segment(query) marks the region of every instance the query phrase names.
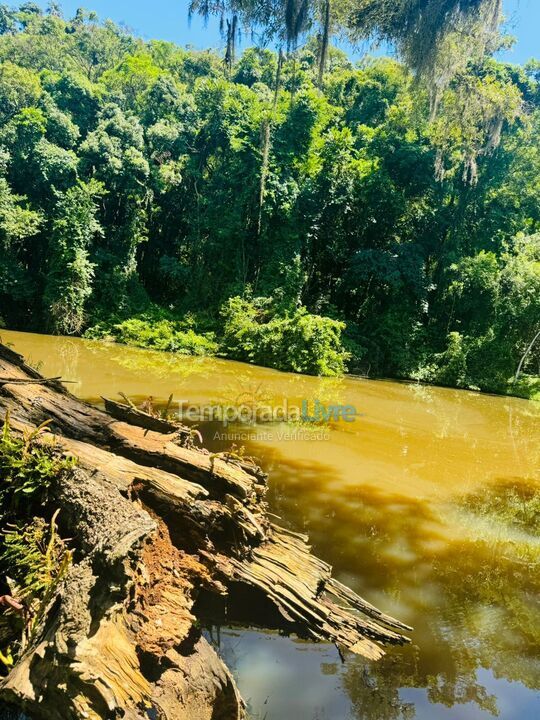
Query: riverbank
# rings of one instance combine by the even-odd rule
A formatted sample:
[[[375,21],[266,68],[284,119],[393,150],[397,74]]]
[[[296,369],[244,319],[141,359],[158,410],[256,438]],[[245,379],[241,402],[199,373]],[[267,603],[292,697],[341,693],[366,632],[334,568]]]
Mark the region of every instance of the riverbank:
[[[231,304],[224,326],[206,320],[201,321],[191,314],[180,320],[163,311],[158,310],[126,320],[108,320],[93,326],[83,335],[89,339],[97,339],[135,347],[175,353],[179,355],[221,357],[285,371],[332,377],[346,374],[348,364],[365,364],[354,352],[355,345],[348,342],[345,324],[301,311],[286,321],[280,320],[261,325],[246,307],[246,302],[239,299]],[[423,383],[437,387],[447,387],[540,401],[540,377],[522,374],[516,383],[513,378],[493,384],[486,379],[470,382],[463,371],[451,381],[443,365],[439,365],[435,362],[424,361],[423,366],[406,375],[388,376],[381,374],[380,378]]]
[[[90,339],[106,339],[132,346],[198,356],[217,356],[296,373],[329,377],[343,375],[349,355],[341,339],[345,324],[327,317],[311,314],[303,306],[288,313],[281,313],[267,304],[260,306],[238,297],[232,297],[222,306],[218,318],[188,313],[181,318],[155,306],[146,312],[127,319],[111,318],[104,320],[87,330],[84,336]]]
[[[288,363],[280,363],[280,353],[275,353],[273,362],[264,362],[264,353],[255,351],[253,337],[247,340],[246,335],[242,335],[242,343],[249,348],[244,352],[220,342],[215,330],[198,331],[191,316],[182,321],[174,321],[164,317],[151,320],[145,315],[119,322],[102,322],[92,327],[83,335],[84,339],[173,354],[182,357],[213,357],[235,360],[287,372],[325,377],[348,376],[344,367],[351,354],[345,350],[341,342],[341,330],[332,328],[326,342],[322,341],[320,335],[321,326],[317,321],[324,321],[328,318],[316,318],[314,327],[299,330],[303,342],[292,345],[289,338],[282,337],[281,342],[285,345],[290,356]],[[417,372],[406,376],[369,375],[353,373],[349,376],[413,383],[434,387],[444,387],[463,390],[469,390],[497,396],[507,396],[540,402],[540,376],[524,375],[515,383],[513,377],[504,384],[493,387],[488,384],[482,386],[433,381],[425,377],[426,372]],[[295,351],[302,357],[294,356]]]

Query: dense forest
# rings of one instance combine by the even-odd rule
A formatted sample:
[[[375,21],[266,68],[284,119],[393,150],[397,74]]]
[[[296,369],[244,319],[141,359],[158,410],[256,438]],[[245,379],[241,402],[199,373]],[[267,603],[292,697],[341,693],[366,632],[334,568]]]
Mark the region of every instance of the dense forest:
[[[355,63],[329,44],[325,33],[314,35],[300,48],[282,52],[254,46],[238,56],[229,41],[225,57],[155,40],[147,42],[85,10],[66,20],[54,5],[46,13],[30,2],[15,10],[0,6],[0,327],[113,338],[120,342],[191,354],[215,354],[297,372],[326,375],[349,372],[396,377],[499,392],[532,393],[538,385],[540,366],[540,64],[510,65],[482,52],[457,65],[446,82],[425,81],[414,64],[371,55]]]

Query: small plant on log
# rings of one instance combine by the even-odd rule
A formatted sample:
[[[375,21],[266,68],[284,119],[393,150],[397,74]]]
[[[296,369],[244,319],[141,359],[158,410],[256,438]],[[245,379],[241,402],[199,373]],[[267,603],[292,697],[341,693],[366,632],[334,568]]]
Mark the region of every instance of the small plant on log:
[[[70,553],[66,548],[65,542],[59,537],[56,525],[57,511],[49,524],[42,518],[37,517],[25,525],[10,525],[2,533],[0,556],[0,566],[12,579],[20,589],[19,596],[29,605],[37,598],[43,598],[51,587],[64,573],[64,569],[69,563]]]
[[[41,441],[40,439],[50,422],[45,422],[32,432],[19,435],[11,432],[9,415],[7,413],[0,437],[0,516],[4,522],[12,512],[17,511],[23,503],[29,513],[36,503],[43,502],[53,478],[63,471],[72,468],[75,463],[75,459],[63,457],[54,443]]]
[[[0,435],[0,519],[4,526],[0,534],[0,581],[4,594],[0,596],[0,604],[3,608],[0,618],[0,661],[8,670],[28,642],[44,608],[48,605],[51,596],[70,564],[71,554],[56,532],[57,510],[48,522],[41,517],[35,517],[27,522],[20,518],[31,517],[32,510],[46,500],[48,490],[54,478],[64,471],[73,467],[75,459],[62,457],[54,443],[45,441],[42,437],[48,423],[44,423],[32,432],[19,435],[11,430],[8,413]]]
[[[31,639],[33,630],[40,622],[43,612],[71,563],[71,552],[67,549],[64,541],[59,537],[56,526],[57,510],[50,523],[39,517],[24,525],[10,525],[3,531],[0,543],[0,569],[3,584],[9,588],[11,594],[2,596],[6,609],[1,618],[3,647],[0,648],[0,661],[9,669]]]

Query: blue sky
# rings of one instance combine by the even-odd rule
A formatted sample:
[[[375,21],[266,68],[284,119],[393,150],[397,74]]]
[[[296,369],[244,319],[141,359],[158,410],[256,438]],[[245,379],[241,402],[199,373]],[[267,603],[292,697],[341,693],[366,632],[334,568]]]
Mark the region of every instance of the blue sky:
[[[102,19],[110,18],[117,22],[122,22],[137,34],[146,39],[158,38],[173,41],[182,45],[190,44],[198,48],[220,47],[222,43],[217,21],[211,19],[206,27],[200,17],[193,17],[191,23],[188,22],[188,0],[152,0],[145,3],[135,0],[60,0],[65,16],[72,16],[77,8],[82,6],[88,9],[95,10]],[[540,0],[503,0],[504,11],[508,19],[508,31],[518,39],[514,49],[505,54],[504,58],[513,62],[522,63],[533,57],[540,58]],[[41,0],[38,4],[46,6],[47,0]],[[251,44],[248,36],[243,45]]]

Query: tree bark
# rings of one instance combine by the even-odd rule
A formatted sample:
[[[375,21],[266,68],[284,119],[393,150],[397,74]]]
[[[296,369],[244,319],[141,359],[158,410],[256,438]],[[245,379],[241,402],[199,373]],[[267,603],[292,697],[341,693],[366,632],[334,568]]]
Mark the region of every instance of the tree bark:
[[[530,353],[536,342],[540,337],[540,329],[531,341],[521,359],[514,377],[514,384],[518,381],[525,361]]]
[[[78,457],[78,465],[55,479],[48,500],[51,510],[60,508],[58,522],[61,535],[70,539],[74,561],[46,610],[26,650],[0,685],[0,700],[14,704],[38,720],[105,719],[112,718],[174,720],[242,720],[246,709],[230,672],[201,633],[197,620],[211,607],[216,619],[220,613],[236,621],[278,628],[310,639],[331,641],[348,650],[376,660],[384,654],[383,645],[409,642],[402,632],[411,628],[385,615],[331,577],[331,567],[311,554],[305,536],[283,529],[268,520],[264,498],[267,480],[261,470],[231,458],[211,455],[207,450],[178,445],[178,434],[157,432],[118,420],[70,395],[57,379],[47,381],[25,363],[22,357],[0,344],[0,420],[9,412],[12,431],[21,433],[50,419],[49,431],[39,442],[56,442],[60,452]]]

